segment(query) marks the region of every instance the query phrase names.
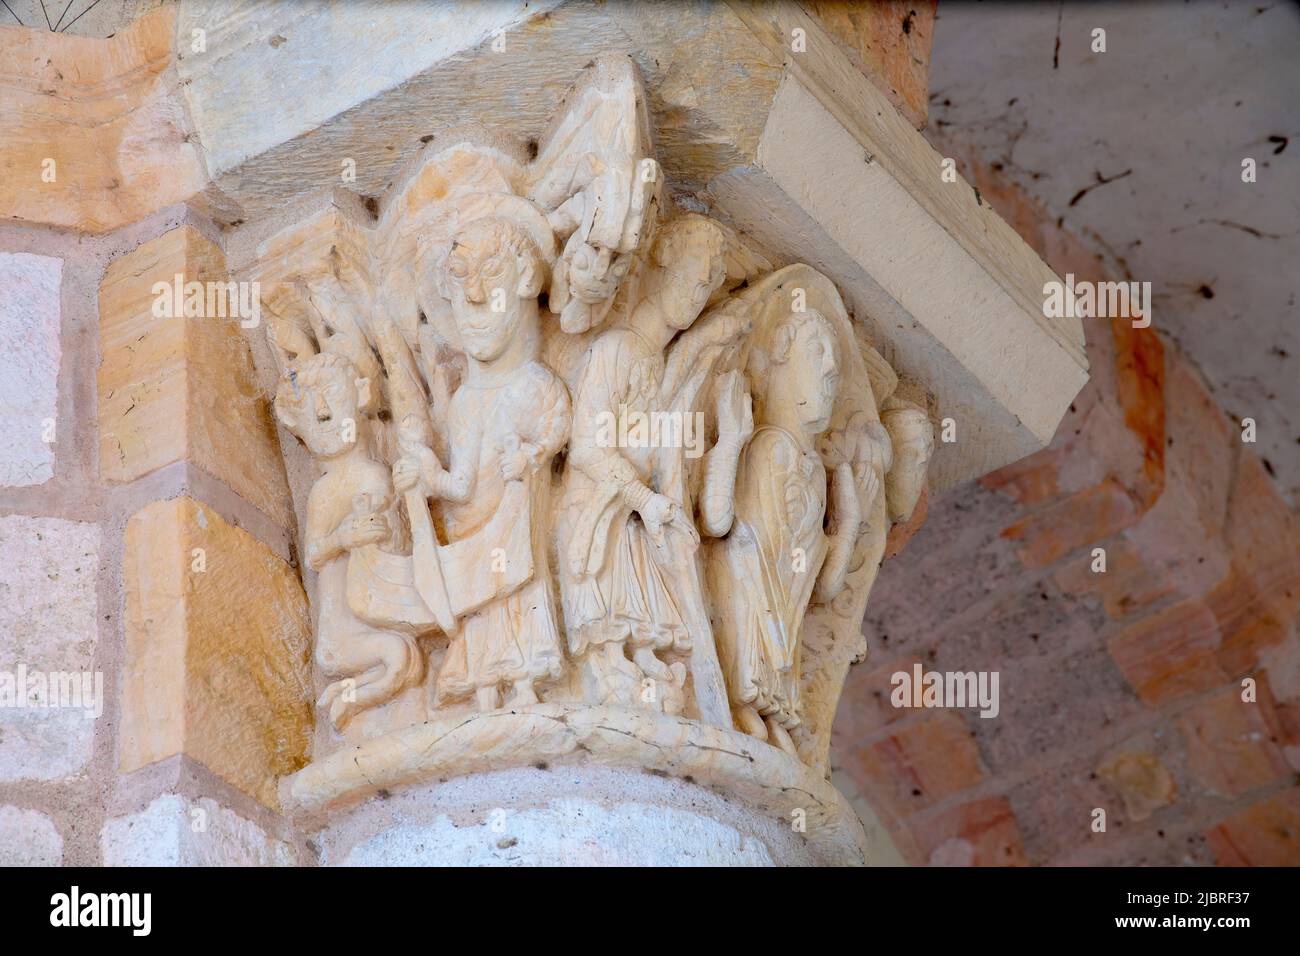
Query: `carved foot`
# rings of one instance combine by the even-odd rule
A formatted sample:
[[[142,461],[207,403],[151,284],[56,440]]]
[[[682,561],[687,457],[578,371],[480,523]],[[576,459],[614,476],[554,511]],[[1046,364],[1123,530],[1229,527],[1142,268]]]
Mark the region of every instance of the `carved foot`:
[[[509,705],[512,708],[526,707],[538,703],[539,699],[531,680],[520,680],[515,683]]]
[[[667,683],[661,683],[661,706],[664,713],[674,717],[682,714],[685,708],[685,698],[684,687],[686,676],[686,665],[681,662],[675,662],[669,667],[670,678]]]
[[[743,732],[761,740],[767,740],[768,736],[767,726],[753,706],[743,705],[734,711],[734,717],[738,726]]]
[[[342,730],[359,709],[356,693],[357,683],[354,678],[345,678],[331,683],[324,689],[317,702],[318,706],[326,708],[331,725],[337,730]]]
[[[637,706],[642,689],[641,684],[642,677],[640,669],[627,658],[622,643],[609,642],[586,656],[584,669],[589,698],[607,704],[626,706]]]
[[[673,679],[673,674],[668,665],[658,658],[650,646],[643,646],[636,649],[633,655],[633,660],[644,675],[659,681],[669,681]]]
[[[766,724],[768,729],[769,741],[776,747],[797,758],[799,755],[796,747],[788,731],[774,719],[767,719]]]

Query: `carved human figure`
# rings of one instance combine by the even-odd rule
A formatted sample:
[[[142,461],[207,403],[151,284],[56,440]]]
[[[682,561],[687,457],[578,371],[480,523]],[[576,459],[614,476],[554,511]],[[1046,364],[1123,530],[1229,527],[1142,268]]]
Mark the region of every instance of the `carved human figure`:
[[[892,443],[893,463],[886,476],[885,488],[890,521],[904,521],[910,518],[924,487],[927,468],[935,446],[933,427],[924,409],[901,402],[882,411],[881,419]]]
[[[682,712],[686,671],[683,659],[696,640],[711,640],[692,556],[700,540],[682,488],[669,495],[662,483],[665,473],[680,473],[681,443],[665,446],[652,436],[637,441],[638,427],[674,409],[673,396],[664,394],[665,348],[680,330],[690,327],[725,278],[723,232],[705,217],[684,216],[665,225],[655,244],[644,294],[625,326],[605,330],[592,343],[579,374],[574,400],[574,421],[558,533],[562,591],[570,654],[584,663],[587,694],[602,702],[645,704],[670,713]],[[647,696],[645,679],[654,681],[654,690]]]
[[[652,157],[633,162],[632,156],[610,157],[608,166],[592,156],[587,164],[601,171],[547,217],[558,237],[568,237],[557,263],[548,297],[549,310],[558,314],[563,332],[580,333],[600,325],[605,319],[624,280],[633,266],[636,251],[653,225],[657,213],[661,168]]]
[[[529,233],[508,218],[486,217],[460,228],[440,272],[440,292],[447,299],[468,360],[465,380],[452,396],[448,413],[449,468],[445,470],[429,448],[411,445],[394,466],[393,479],[399,492],[416,486],[438,502],[449,554],[459,553],[446,584],[454,606],[473,578],[500,582],[462,618],[437,678],[436,697],[440,703],[474,695],[481,711],[499,708],[503,685],[511,689],[511,707],[538,702],[536,682],[561,676],[564,662],[550,579],[544,521],[551,460],[567,440],[570,408],[567,390],[558,377],[539,360],[538,296],[547,266]],[[505,574],[508,564],[525,569],[522,574]]]
[[[756,428],[740,459],[735,485],[730,533],[715,547],[710,569],[711,590],[718,604],[716,622],[718,649],[738,726],[794,754],[795,748],[788,731],[799,724],[800,630],[810,599],[829,600],[843,587],[846,569],[862,518],[861,490],[849,462],[836,465],[832,482],[834,530],[828,537],[823,528],[829,482],[816,442],[829,426],[841,372],[835,328],[821,312],[811,310],[786,316],[750,349],[747,370],[754,392]]]
[[[633,261],[632,253],[618,253],[583,240],[581,233],[575,232],[568,241],[557,269],[549,300],[553,311],[559,311],[562,330],[573,333],[585,331],[603,322],[612,305],[616,294]]]
[[[338,354],[325,352],[300,359],[286,369],[277,388],[275,407],[280,421],[315,455],[322,472],[308,495],[305,537],[305,562],[318,573],[318,623],[315,658],[322,671],[333,679],[319,698],[335,727],[341,729],[357,712],[384,702],[420,680],[424,661],[411,635],[374,626],[354,615],[347,601],[348,560],[354,550],[372,547],[394,552],[400,545],[400,527],[388,468],[372,457],[368,424],[362,413],[371,406],[370,380],[358,376],[352,362]]]

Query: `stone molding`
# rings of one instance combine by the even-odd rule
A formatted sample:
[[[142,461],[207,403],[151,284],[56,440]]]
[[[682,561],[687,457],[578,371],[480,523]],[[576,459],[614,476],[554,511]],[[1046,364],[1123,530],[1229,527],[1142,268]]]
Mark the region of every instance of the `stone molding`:
[[[335,753],[282,781],[280,799],[286,813],[306,827],[319,826],[332,816],[390,789],[503,769],[589,762],[672,777],[713,789],[791,827],[802,812],[808,840],[827,864],[862,865],[869,852],[861,823],[848,803],[823,776],[792,757],[745,734],[680,718],[613,707],[542,704],[525,709],[431,720]]]

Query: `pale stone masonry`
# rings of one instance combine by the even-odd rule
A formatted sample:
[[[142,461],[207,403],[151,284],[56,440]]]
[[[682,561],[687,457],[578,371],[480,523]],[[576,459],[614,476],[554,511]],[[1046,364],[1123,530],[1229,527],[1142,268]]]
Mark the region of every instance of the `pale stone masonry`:
[[[0,806],[0,866],[8,867],[31,866],[56,866],[62,861],[63,839],[51,820],[40,812],[13,806]]]
[[[57,380],[61,359],[59,295],[62,261],[58,258],[20,253],[0,253],[0,334],[0,355],[5,356],[6,372],[0,380],[0,486],[29,486],[47,481],[53,474],[53,444],[57,431]]]
[[[296,572],[248,533],[227,523],[213,510],[187,497],[158,502],[137,513],[126,526],[124,582],[127,597],[126,652],[120,734],[120,770],[126,773],[183,752],[225,780],[269,806],[277,806],[275,780],[305,764],[307,742],[312,724],[310,678],[307,663],[310,629],[306,598]]]
[[[242,770],[199,730],[219,725],[244,765],[294,766],[304,735],[267,728],[288,713],[287,727],[310,725],[310,696],[300,668],[306,606],[284,527],[290,511],[277,440],[262,396],[250,385],[251,363],[238,319],[154,318],[153,282],[226,277],[216,229],[194,211],[174,206],[104,238],[0,224],[0,268],[6,278],[3,333],[12,372],[4,398],[5,451],[38,481],[0,482],[0,768],[0,863],[8,865],[154,863],[247,865],[295,862],[311,855],[264,802],[275,802],[267,781],[280,771]],[[177,746],[134,751],[134,767],[120,762],[125,655],[123,567],[128,519],[159,498],[161,508],[184,509],[176,496],[185,494],[191,518],[202,511],[211,531],[176,532],[173,583],[192,565],[195,546],[213,557],[208,583],[189,594],[189,618],[177,616],[193,674],[216,683],[218,701],[182,687],[160,711]],[[20,667],[30,689],[34,675],[86,674],[92,695],[103,689],[90,708],[10,706],[6,694],[17,692]],[[279,626],[239,634],[283,649],[284,671],[265,666],[269,654],[218,653],[243,616],[261,600],[280,607]],[[290,686],[282,705],[264,706],[237,742],[225,714]],[[101,465],[100,417],[131,453]],[[269,577],[285,582],[244,601],[228,581]],[[100,374],[128,391],[128,401],[101,403]],[[159,714],[162,686],[137,697]],[[164,556],[156,538],[141,545],[160,562]],[[191,830],[198,809],[208,829]],[[238,561],[251,561],[258,570],[237,571]],[[280,482],[282,495],[258,495]]]
[[[100,290],[99,442],[101,475],[109,481],[128,482],[172,462],[186,460],[204,469],[283,526],[290,520],[289,500],[273,424],[252,380],[252,363],[237,319],[207,314],[207,289],[227,280],[223,252],[193,227],[183,226],[150,241],[110,264]],[[201,282],[204,315],[173,315],[175,293],[154,291],[159,283],[171,290]]]
[[[0,516],[0,633],[5,639],[0,651],[0,782],[62,780],[83,776],[90,760],[96,723],[93,702],[84,700],[81,707],[50,699],[49,674],[90,675],[92,689],[97,632],[97,579],[100,555],[100,527],[95,524],[48,517]],[[39,680],[44,682],[43,702],[25,692]]]
[[[294,865],[297,861],[294,849],[284,841],[275,839],[259,826],[210,799],[191,800],[176,794],[163,794],[141,811],[113,819],[104,828],[101,839],[104,863],[108,866],[277,866]]]

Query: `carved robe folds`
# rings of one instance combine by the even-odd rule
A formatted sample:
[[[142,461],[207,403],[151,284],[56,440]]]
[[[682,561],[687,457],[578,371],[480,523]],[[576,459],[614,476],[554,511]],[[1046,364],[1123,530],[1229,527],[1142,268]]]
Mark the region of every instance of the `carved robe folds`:
[[[514,684],[561,676],[563,665],[558,617],[552,594],[544,521],[549,489],[549,462],[568,439],[569,401],[565,387],[550,370],[535,361],[518,370],[508,382],[477,388],[462,385],[451,404],[452,445],[475,460],[464,465],[475,469],[473,493],[465,503],[448,503],[441,513],[448,545],[440,554],[456,556],[444,566],[450,580],[478,585],[451,591],[453,611],[463,616],[460,631],[452,640],[437,680],[437,701],[452,701],[500,683]],[[523,456],[522,468],[511,472],[509,456]],[[453,474],[463,465],[453,458]]]
[[[760,715],[773,718],[788,730],[799,724],[799,639],[803,618],[829,547],[822,526],[826,500],[826,472],[817,454],[806,451],[792,434],[774,425],[757,429],[741,458],[735,492],[735,516],[731,531],[716,551],[722,559],[709,563],[712,591],[724,604],[717,617],[718,645],[730,693],[736,704],[752,704]]]
[[[592,661],[599,674],[595,681],[602,700],[634,699],[641,692],[642,673],[621,663],[623,645],[645,652],[690,651],[689,631],[679,604],[683,583],[672,580],[673,570],[663,541],[654,542],[635,513],[651,496],[658,448],[618,448],[609,444],[610,423],[634,414],[648,417],[657,407],[664,366],[663,356],[632,330],[616,329],[602,334],[591,347],[576,392],[573,445],[565,478],[559,545],[565,564],[561,577],[570,653],[579,659],[593,647],[615,646],[605,662]]]

